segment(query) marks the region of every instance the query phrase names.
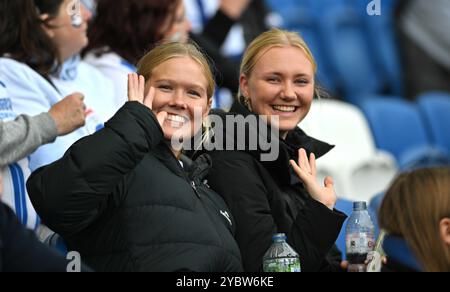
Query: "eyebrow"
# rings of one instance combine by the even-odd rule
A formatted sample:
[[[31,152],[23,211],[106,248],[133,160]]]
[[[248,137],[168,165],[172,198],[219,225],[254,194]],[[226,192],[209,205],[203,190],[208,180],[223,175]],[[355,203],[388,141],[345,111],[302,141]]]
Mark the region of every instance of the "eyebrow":
[[[196,89],[203,92],[204,93],[208,92],[207,91],[203,86],[198,84],[186,82],[182,82],[182,85],[187,87]],[[179,82],[174,80],[168,79],[158,79],[160,80],[156,80],[155,83],[160,83],[167,82],[173,84],[179,84]]]
[[[285,74],[278,72],[268,72],[263,75],[271,75],[284,76]],[[295,75],[296,79],[298,77],[306,77],[311,78],[311,75],[304,73],[299,73],[301,74],[297,74]]]

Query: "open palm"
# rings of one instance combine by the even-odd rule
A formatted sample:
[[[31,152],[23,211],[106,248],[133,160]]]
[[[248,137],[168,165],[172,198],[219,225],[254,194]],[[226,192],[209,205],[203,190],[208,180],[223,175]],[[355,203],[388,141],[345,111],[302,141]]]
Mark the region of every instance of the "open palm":
[[[315,156],[312,152],[308,161],[306,150],[300,148],[299,153],[299,159],[298,164],[293,160],[289,161],[294,170],[299,177],[304,183],[307,190],[312,197],[332,210],[335,206],[337,199],[336,192],[335,192],[333,179],[330,177],[326,177],[324,181],[324,186],[321,186],[317,181],[316,161]]]
[[[154,87],[150,87],[146,97],[145,95],[145,79],[143,76],[139,76],[135,73],[128,75],[128,101],[135,101],[140,103],[144,105],[153,111],[153,104],[155,93]],[[163,112],[156,113],[157,119],[160,125],[162,126],[167,116],[167,112],[161,111]]]

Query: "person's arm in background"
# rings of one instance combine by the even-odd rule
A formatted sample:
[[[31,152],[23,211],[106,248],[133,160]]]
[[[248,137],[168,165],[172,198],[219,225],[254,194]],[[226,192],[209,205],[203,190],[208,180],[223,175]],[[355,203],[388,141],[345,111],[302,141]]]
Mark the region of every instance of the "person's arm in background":
[[[221,0],[219,9],[216,13],[205,25],[201,34],[191,34],[191,38],[203,48],[214,62],[217,68],[215,73],[217,82],[219,86],[229,88],[233,93],[237,93],[239,86],[239,62],[226,57],[222,54],[221,49],[233,25],[237,23],[245,11],[253,0]]]
[[[203,32],[203,36],[207,37],[209,40],[213,41],[216,46],[221,47],[225,41],[227,36],[231,29],[234,24],[239,21],[242,15],[248,7],[252,0],[221,0],[220,3],[219,9],[216,13],[205,25]]]
[[[4,166],[19,160],[25,157],[33,152],[42,145],[53,142],[57,136],[62,136],[71,132],[84,125],[85,119],[83,99],[83,95],[79,94],[72,94],[53,106],[48,112],[32,117],[25,115],[20,115],[15,121],[5,122],[0,122],[0,167]]]
[[[233,60],[222,55],[221,51],[219,46],[218,46],[208,38],[202,35],[198,34],[192,34],[191,37],[200,47],[202,47],[211,59],[214,60],[215,67],[216,67],[214,71],[218,86],[223,87],[229,88],[233,93],[237,93],[239,86],[239,62]]]
[[[18,62],[8,59],[1,58],[0,63],[1,78],[6,87],[7,93],[11,103],[11,111],[18,115],[36,116],[49,111],[52,107],[63,99],[63,97],[52,84],[27,66]],[[72,143],[82,137],[84,130],[80,131],[77,130],[48,144],[42,145],[29,155],[29,165],[31,172],[40,167],[51,163],[62,157],[64,153]]]

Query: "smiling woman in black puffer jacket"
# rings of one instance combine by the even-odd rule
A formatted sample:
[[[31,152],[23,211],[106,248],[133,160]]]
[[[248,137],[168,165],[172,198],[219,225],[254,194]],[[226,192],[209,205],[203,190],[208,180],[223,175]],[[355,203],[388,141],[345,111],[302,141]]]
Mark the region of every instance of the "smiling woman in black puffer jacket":
[[[236,220],[236,239],[239,245],[243,259],[245,272],[260,272],[263,268],[263,257],[271,245],[273,235],[277,233],[286,233],[289,243],[299,254],[303,272],[328,271],[340,271],[340,256],[333,246],[347,216],[334,208],[337,198],[331,178],[326,178],[323,186],[316,181],[316,159],[324,155],[334,147],[310,137],[296,126],[309,112],[315,89],[315,74],[316,68],[314,59],[307,46],[298,34],[274,29],[259,36],[249,47],[244,55],[240,78],[242,103],[236,102],[230,113],[223,117],[227,128],[220,130],[213,126],[215,135],[233,139],[234,144],[227,140],[223,145],[235,145],[235,151],[213,151],[209,153],[214,163],[213,168],[208,177],[209,183],[224,199],[230,208]],[[261,123],[248,123],[247,127],[234,129],[229,121],[256,121],[261,119]],[[278,118],[278,123],[259,117]],[[271,143],[253,143],[249,141],[270,142]],[[268,145],[273,146],[268,152]],[[239,141],[245,141],[240,145]]]
[[[210,69],[204,57],[194,45],[173,43],[157,47],[144,57],[139,66],[140,79],[135,74],[129,77],[129,102],[108,122],[103,130],[74,144],[61,160],[34,173],[28,183],[28,189],[33,203],[44,223],[63,237],[70,250],[81,252],[82,260],[98,271],[186,271],[209,272],[234,272],[242,270],[240,252],[233,237],[234,221],[223,200],[207,186],[204,180],[211,165],[209,157],[204,155],[195,161],[190,161],[172,148],[168,143],[175,134],[181,132],[185,139],[192,137],[197,130],[190,121],[194,121],[194,108],[200,108],[204,117],[208,114],[214,89],[214,83]],[[144,99],[144,82],[147,95]]]

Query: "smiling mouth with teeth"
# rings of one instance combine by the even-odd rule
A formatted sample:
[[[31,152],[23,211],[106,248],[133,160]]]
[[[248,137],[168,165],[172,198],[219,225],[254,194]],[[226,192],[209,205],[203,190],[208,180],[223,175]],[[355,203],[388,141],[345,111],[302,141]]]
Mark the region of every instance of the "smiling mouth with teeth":
[[[276,111],[288,113],[292,113],[296,111],[299,108],[295,106],[272,106],[272,108]]]
[[[168,114],[167,118],[165,119],[169,122],[174,126],[179,127],[183,125],[188,122],[189,119],[185,117],[177,115]]]

